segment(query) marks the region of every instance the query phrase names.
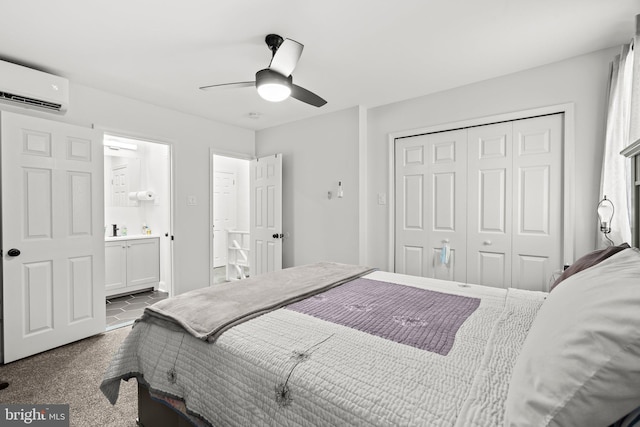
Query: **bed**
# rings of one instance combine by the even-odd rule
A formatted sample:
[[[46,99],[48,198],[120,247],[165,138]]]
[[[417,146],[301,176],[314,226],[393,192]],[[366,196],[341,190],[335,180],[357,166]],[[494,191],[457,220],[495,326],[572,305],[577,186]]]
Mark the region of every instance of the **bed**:
[[[495,288],[409,276],[334,263],[321,263],[287,269],[232,284],[230,289],[210,288],[195,291],[155,304],[134,326],[105,373],[101,390],[113,404],[117,400],[120,381],[136,378],[139,386],[139,423],[145,427],[179,425],[216,426],[400,425],[441,426],[557,425],[622,425],[636,415],[640,400],[640,250],[625,248],[563,277],[550,293]]]

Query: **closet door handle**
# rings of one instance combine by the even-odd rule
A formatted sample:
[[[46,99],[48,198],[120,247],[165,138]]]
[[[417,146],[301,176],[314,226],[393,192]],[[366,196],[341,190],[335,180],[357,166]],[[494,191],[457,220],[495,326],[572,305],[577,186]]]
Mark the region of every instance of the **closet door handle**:
[[[490,240],[485,240],[483,243],[483,244],[488,246],[491,245],[492,245],[492,241]]]

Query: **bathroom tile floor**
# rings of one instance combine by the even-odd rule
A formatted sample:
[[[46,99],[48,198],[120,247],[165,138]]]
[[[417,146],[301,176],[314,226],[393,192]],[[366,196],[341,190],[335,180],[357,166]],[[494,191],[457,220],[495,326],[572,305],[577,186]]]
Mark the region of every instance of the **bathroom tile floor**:
[[[142,315],[144,308],[168,297],[168,293],[157,290],[115,297],[106,299],[106,317],[107,331],[132,324],[134,320],[138,318]]]

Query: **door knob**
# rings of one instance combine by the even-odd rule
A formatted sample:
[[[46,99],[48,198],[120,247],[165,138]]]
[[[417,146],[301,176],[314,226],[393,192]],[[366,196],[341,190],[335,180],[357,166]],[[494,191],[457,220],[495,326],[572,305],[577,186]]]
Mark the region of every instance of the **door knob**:
[[[275,239],[282,238],[285,236],[282,234],[273,234],[272,237]]]
[[[482,243],[485,245],[491,245],[492,243],[492,241],[491,240],[487,240]]]
[[[15,248],[11,248],[13,249],[8,250],[7,255],[10,256],[15,257],[20,255],[20,250]]]

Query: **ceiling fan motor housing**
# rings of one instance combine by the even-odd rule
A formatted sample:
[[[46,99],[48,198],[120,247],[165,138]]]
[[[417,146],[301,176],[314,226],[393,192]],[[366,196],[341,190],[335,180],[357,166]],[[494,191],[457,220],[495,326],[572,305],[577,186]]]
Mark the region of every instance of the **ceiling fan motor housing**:
[[[292,76],[287,77],[277,72],[267,68],[261,70],[256,73],[256,88],[264,84],[276,84],[285,85],[291,88],[292,82]]]

